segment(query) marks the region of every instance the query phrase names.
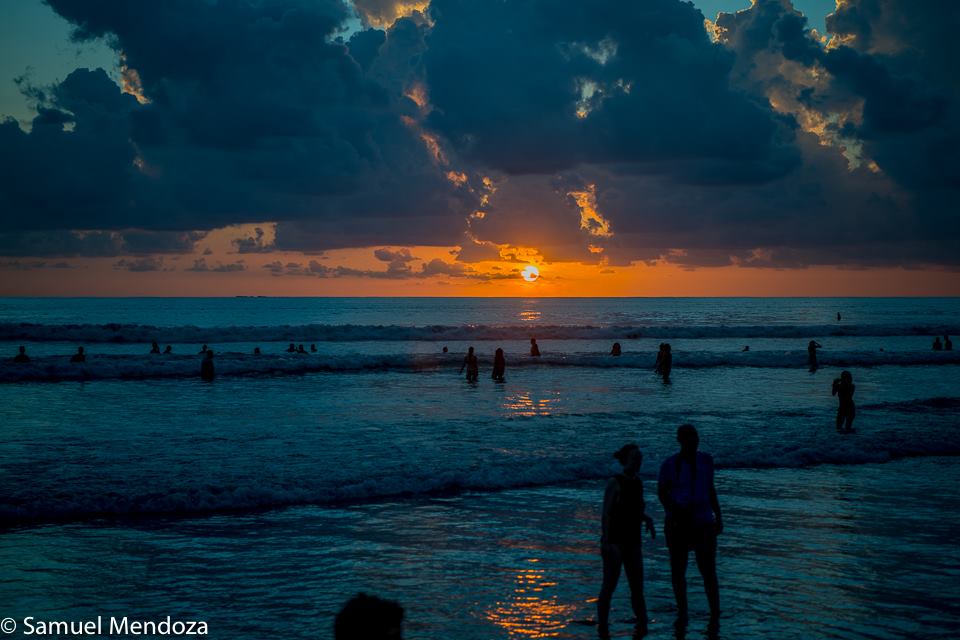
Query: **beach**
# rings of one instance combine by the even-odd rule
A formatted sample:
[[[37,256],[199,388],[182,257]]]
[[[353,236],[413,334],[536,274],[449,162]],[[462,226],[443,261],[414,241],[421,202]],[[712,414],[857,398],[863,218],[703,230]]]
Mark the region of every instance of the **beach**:
[[[686,421],[700,429],[701,449],[714,455],[725,522],[718,559],[722,608],[720,638],[950,638],[960,630],[958,520],[960,370],[952,352],[930,352],[931,331],[960,326],[957,299],[661,300],[297,300],[4,301],[0,304],[0,345],[11,357],[21,343],[35,359],[25,367],[0,364],[0,497],[0,555],[9,575],[0,585],[2,616],[79,620],[104,615],[206,620],[212,637],[328,637],[338,606],[359,590],[398,600],[406,609],[405,636],[412,638],[596,637],[590,620],[600,582],[599,513],[605,480],[617,470],[611,454],[625,442],[637,442],[646,454],[641,474],[659,536],[644,543],[650,638],[675,637],[673,602],[654,477],[662,459],[676,451],[675,428]],[[857,386],[856,434],[836,434],[830,384],[843,368],[851,371]],[[689,638],[704,636],[707,617],[701,584],[691,561]],[[622,580],[613,603],[613,637],[630,637],[627,581]],[[217,380],[201,384],[197,338],[215,338]],[[673,343],[674,369],[670,385],[652,372],[658,342]],[[482,366],[478,385],[456,375],[467,346],[476,346]],[[507,351],[506,383],[490,381],[490,361],[497,346]],[[811,338],[823,344],[818,371],[807,368],[805,346]],[[172,358],[149,356],[148,333],[174,349]],[[67,360],[78,344],[91,354],[81,375]],[[285,354],[288,341],[318,345],[316,354]],[[529,337],[536,336],[544,353],[538,361],[525,354]],[[614,339],[624,346],[620,358],[607,355]],[[50,340],[71,331],[87,340]]]

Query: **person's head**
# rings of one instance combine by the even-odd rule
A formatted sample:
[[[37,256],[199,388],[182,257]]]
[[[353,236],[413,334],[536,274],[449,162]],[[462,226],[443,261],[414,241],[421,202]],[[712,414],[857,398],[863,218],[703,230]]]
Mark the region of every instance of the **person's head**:
[[[468,348],[468,355],[473,355],[474,353],[474,347],[472,346]]]
[[[535,338],[531,338],[530,341],[530,343],[534,345],[536,344],[536,340]]]
[[[495,356],[499,358],[501,358],[504,356],[504,352],[502,348],[497,348],[495,352]]]
[[[21,354],[25,354],[25,346],[19,346],[19,353]]]
[[[254,352],[254,354],[258,355],[262,352],[261,351],[260,347],[255,347]]]
[[[619,351],[621,350],[621,346],[619,342],[615,342],[612,347],[613,350],[615,351]]]
[[[84,353],[84,347],[80,346],[77,351],[79,355]]]
[[[442,352],[444,353],[448,353],[448,348],[449,347],[445,346],[442,348]]]
[[[841,382],[846,383],[852,383],[852,374],[848,371],[844,370],[840,375],[840,378]]]
[[[630,474],[636,474],[642,465],[643,455],[638,445],[634,443],[628,443],[623,446],[613,454],[623,467],[625,473]]]
[[[363,593],[359,593],[348,601],[336,616],[334,627],[334,640],[401,640],[404,610],[397,602],[383,599]]]
[[[207,344],[203,344],[202,346],[202,350],[204,351],[208,350],[208,348]]]
[[[691,454],[697,451],[699,444],[699,435],[695,427],[689,424],[684,424],[679,427],[677,431],[677,440],[681,448],[681,453],[687,454]]]
[[[315,343],[312,343],[310,346],[311,351],[317,351],[317,348]]]
[[[159,346],[156,340],[152,341],[152,346],[157,347]]]
[[[664,351],[668,353],[671,351],[671,345],[668,343],[664,343],[663,348]]]

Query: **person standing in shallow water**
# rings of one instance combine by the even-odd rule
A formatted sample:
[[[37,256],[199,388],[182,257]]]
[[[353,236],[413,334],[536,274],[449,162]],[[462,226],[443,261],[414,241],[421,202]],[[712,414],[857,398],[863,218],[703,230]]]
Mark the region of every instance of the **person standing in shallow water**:
[[[460,370],[461,375],[466,367],[466,380],[469,382],[476,382],[478,379],[478,359],[475,353],[474,347],[470,346]]]
[[[953,345],[949,335],[944,335],[943,339],[944,351],[952,351]]]
[[[852,381],[852,374],[848,371],[843,371],[838,379],[834,379],[832,387],[832,395],[838,397],[839,401],[839,405],[836,420],[836,429],[838,433],[843,432],[849,433],[853,431],[852,424],[855,417],[855,405],[853,400],[853,396],[855,391],[855,386]]]
[[[608,482],[604,496],[601,524],[602,529],[601,552],[603,563],[603,582],[597,601],[597,616],[598,632],[601,638],[609,638],[609,615],[611,600],[619,580],[621,569],[625,570],[630,588],[632,609],[636,618],[637,632],[644,635],[647,627],[647,614],[643,586],[642,535],[644,525],[651,537],[655,539],[655,530],[652,518],[646,514],[642,480],[637,475],[642,465],[643,456],[637,444],[626,444],[613,455],[623,467],[623,471]]]
[[[615,342],[612,347],[610,354],[612,356],[622,356],[622,348],[619,342]]]
[[[215,375],[214,363],[213,361],[214,353],[212,349],[207,349],[201,364],[200,374],[203,381],[210,382],[214,381]]]
[[[943,344],[942,344],[939,336],[937,336],[934,341],[932,345],[932,349],[935,351],[942,351],[943,349]]]
[[[541,351],[540,353],[539,347],[535,338],[531,338],[530,343],[531,344],[530,351],[530,355],[533,357],[537,357],[541,356]]]
[[[86,363],[86,356],[84,351],[84,347],[80,346],[82,347],[78,347],[77,353],[72,356],[70,362],[73,363]]]
[[[30,363],[30,358],[26,353],[25,346],[20,346],[17,355],[12,359],[16,363]]]
[[[495,353],[495,356],[492,374],[492,379],[497,382],[505,382],[505,358],[503,348],[498,348]]]
[[[678,610],[678,622],[685,622],[688,612],[686,574],[690,550],[694,551],[697,565],[703,579],[712,622],[719,619],[719,590],[716,569],[717,536],[723,532],[723,520],[714,484],[714,465],[712,455],[698,452],[699,436],[693,425],[685,424],[677,430],[677,439],[681,448],[679,453],[667,458],[661,465],[658,480],[658,496],[664,507],[666,516],[664,530],[670,557],[672,584]]]
[[[814,340],[809,341],[807,349],[808,353],[808,364],[811,371],[815,371],[818,367],[817,350],[823,347],[819,343]]]

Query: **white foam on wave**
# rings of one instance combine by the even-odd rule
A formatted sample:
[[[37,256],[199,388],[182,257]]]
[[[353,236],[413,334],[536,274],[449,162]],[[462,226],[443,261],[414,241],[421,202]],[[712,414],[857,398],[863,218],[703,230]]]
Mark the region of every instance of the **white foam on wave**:
[[[873,324],[865,325],[669,325],[636,326],[626,325],[593,326],[587,325],[440,325],[418,326],[384,325],[331,325],[319,324],[301,325],[204,327],[190,326],[162,327],[134,324],[56,324],[0,323],[0,341],[65,341],[81,343],[113,342],[118,343],[149,343],[154,340],[165,343],[290,342],[412,341],[522,340],[532,337],[547,340],[584,339],[622,340],[641,338],[666,339],[695,338],[806,338],[828,336],[928,336],[960,333],[960,327],[947,325]]]

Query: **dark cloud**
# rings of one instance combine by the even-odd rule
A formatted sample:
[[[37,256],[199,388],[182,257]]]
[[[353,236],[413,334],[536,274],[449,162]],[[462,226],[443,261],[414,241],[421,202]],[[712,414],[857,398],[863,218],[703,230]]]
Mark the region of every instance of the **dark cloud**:
[[[214,266],[208,265],[205,258],[194,259],[194,265],[184,270],[194,272],[215,272],[220,273],[237,272],[246,271],[246,264],[241,260],[236,262],[223,264],[219,262]]]
[[[699,10],[681,1],[433,0],[428,11],[416,0],[364,0],[354,5],[366,28],[348,33],[356,14],[343,0],[175,0],[131,6],[111,0],[49,0],[50,6],[74,25],[76,40],[103,38],[123,57],[122,92],[103,70],[78,69],[50,88],[18,81],[38,112],[28,132],[11,119],[0,123],[0,256],[144,256],[191,252],[205,230],[233,224],[277,221],[275,241],[267,244],[263,230],[233,243],[239,254],[383,246],[461,245],[457,260],[419,263],[409,250],[375,250],[386,270],[359,270],[316,262],[275,262],[265,267],[276,275],[387,278],[453,277],[488,279],[469,264],[488,259],[527,260],[532,249],[545,259],[621,264],[662,260],[686,266],[728,264],[754,266],[959,264],[960,238],[953,215],[960,178],[960,82],[957,75],[960,5],[899,0],[842,0],[827,22],[829,45],[816,39],[789,0],[756,0],[749,9],[717,17],[718,44],[710,41]],[[117,268],[147,267],[149,262],[123,258]],[[201,260],[191,270],[216,270]]]
[[[124,258],[114,263],[114,268],[133,272],[148,272],[168,270],[164,266],[164,261],[163,257],[146,256],[141,258],[129,259]]]

